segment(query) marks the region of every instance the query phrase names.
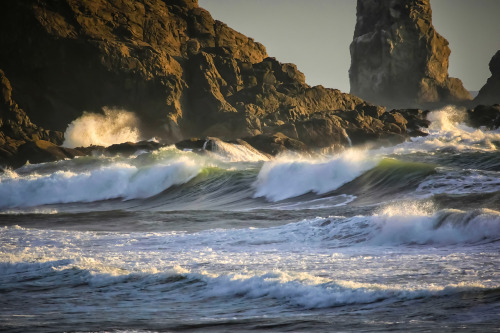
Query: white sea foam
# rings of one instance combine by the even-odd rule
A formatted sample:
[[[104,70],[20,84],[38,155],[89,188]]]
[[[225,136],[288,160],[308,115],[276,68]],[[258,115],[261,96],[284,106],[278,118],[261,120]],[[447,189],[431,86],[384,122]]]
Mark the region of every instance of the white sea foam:
[[[138,129],[138,120],[134,113],[123,110],[119,110],[107,108],[103,108],[104,114],[99,114],[86,112],[79,118],[70,123],[65,133],[65,140],[63,146],[72,148],[77,147],[95,145],[108,146],[129,141],[134,143],[142,139]]]
[[[214,155],[219,157],[228,162],[249,162],[268,161],[269,157],[249,145],[238,144],[228,143],[221,140],[217,138],[210,138],[205,143],[204,147],[210,144],[211,151]]]
[[[448,194],[452,195],[484,193],[490,193],[500,191],[500,173],[496,171],[466,170],[459,170],[447,168],[437,168],[437,173],[428,177],[420,184],[415,192],[419,196],[429,196],[439,194]]]
[[[410,142],[403,143],[394,147],[378,149],[382,153],[396,153],[403,154],[415,152],[425,152],[427,153],[445,149],[451,149],[459,151],[496,151],[497,149],[494,142],[500,141],[500,130],[492,130],[478,129],[467,126],[464,122],[466,115],[465,109],[450,105],[438,110],[429,113],[428,118],[431,123],[428,129],[424,129],[429,135],[425,137],[420,137],[412,138]]]
[[[376,302],[409,300],[428,297],[450,295],[465,291],[482,290],[499,287],[494,283],[469,282],[447,283],[439,285],[424,282],[395,284],[361,282],[333,279],[329,277],[319,277],[308,273],[286,272],[276,269],[270,272],[258,273],[220,273],[192,272],[177,266],[162,272],[152,271],[134,272],[95,260],[81,258],[77,260],[55,260],[38,263],[12,263],[0,262],[0,275],[11,279],[21,275],[23,280],[38,279],[37,286],[53,285],[54,275],[60,273],[64,278],[58,281],[58,287],[87,284],[90,288],[102,289],[111,286],[115,288],[131,288],[130,292],[135,289],[156,284],[183,284],[181,292],[190,292],[189,296],[185,294],[177,296],[177,301],[207,300],[220,299],[226,301],[231,298],[246,299],[272,299],[284,304],[310,309],[316,309],[355,304],[367,304]]]
[[[311,192],[322,194],[332,191],[353,180],[364,172],[376,166],[379,159],[368,155],[365,151],[350,149],[335,156],[325,159],[306,159],[308,158],[282,156],[264,164],[254,185],[256,191],[254,197],[264,197],[271,201],[277,201],[302,195]]]
[[[447,209],[434,212],[427,206],[423,207],[419,204],[400,204],[386,207],[380,213],[373,216],[371,220],[377,227],[372,233],[369,243],[379,245],[410,244],[448,244],[471,243],[487,240],[491,241],[500,240],[500,212],[487,209],[478,209],[466,212],[458,210]]]
[[[464,283],[441,286],[432,285],[404,286],[364,283],[357,283],[349,281],[329,281],[317,284],[309,279],[304,279],[299,275],[276,272],[249,277],[242,277],[232,274],[208,279],[204,278],[208,283],[205,293],[207,297],[225,297],[232,296],[254,298],[273,298],[293,305],[311,309],[325,308],[353,304],[366,304],[390,299],[393,301],[445,295],[467,290],[485,289],[487,287],[479,283]]]
[[[46,204],[80,202],[89,202],[101,200],[120,198],[124,199],[145,198],[155,195],[174,185],[184,183],[195,177],[201,169],[200,165],[187,157],[180,157],[174,160],[161,162],[151,166],[140,167],[122,162],[106,165],[83,171],[56,171],[52,173],[44,174],[32,173],[28,175],[6,174],[0,176],[0,208],[26,207]]]

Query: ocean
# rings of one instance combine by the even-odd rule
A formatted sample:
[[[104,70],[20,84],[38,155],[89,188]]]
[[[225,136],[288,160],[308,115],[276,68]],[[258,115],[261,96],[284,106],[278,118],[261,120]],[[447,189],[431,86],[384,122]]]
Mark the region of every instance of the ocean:
[[[214,150],[200,153],[167,147],[151,152],[138,152],[131,157],[91,156],[49,163],[28,165],[0,173],[0,331],[5,332],[334,332],[458,332],[500,332],[500,130],[473,129],[463,124],[463,112],[451,106],[431,113],[428,134],[393,147],[351,147],[340,152],[288,153],[272,158],[243,146],[216,141]]]

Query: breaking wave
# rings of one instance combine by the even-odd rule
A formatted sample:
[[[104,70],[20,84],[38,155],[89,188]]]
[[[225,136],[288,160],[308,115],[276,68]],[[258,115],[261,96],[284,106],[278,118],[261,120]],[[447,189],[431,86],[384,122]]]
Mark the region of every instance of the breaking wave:
[[[269,162],[265,163],[260,171],[254,186],[256,190],[255,197],[264,197],[268,200],[273,201],[277,201],[299,196],[311,192],[318,194],[323,194],[335,190],[344,184],[351,181],[366,171],[376,166],[379,159],[370,156],[364,151],[351,149],[328,159],[322,159],[316,160],[301,158],[283,156]]]
[[[94,266],[89,267],[89,263],[66,259],[38,263],[0,263],[0,269],[2,285],[1,290],[13,285],[31,290],[52,288],[77,287],[90,294],[96,292],[146,294],[151,290],[159,288],[179,302],[189,302],[195,300],[199,302],[226,302],[231,299],[264,300],[279,300],[281,304],[308,309],[317,309],[356,304],[367,304],[384,301],[392,302],[433,297],[447,296],[464,292],[471,293],[479,293],[497,289],[500,286],[489,286],[475,282],[440,285],[426,284],[411,286],[355,282],[316,277],[309,274],[300,274],[286,273],[278,270],[261,274],[212,274],[191,272],[181,267],[176,267],[165,272],[139,272],[131,273],[124,270],[114,269],[93,261]]]
[[[196,176],[201,170],[200,166],[193,161],[186,157],[181,157],[175,160],[148,166],[137,166],[125,163],[116,163],[82,171],[65,171],[61,170],[46,174],[38,174],[20,175],[12,173],[0,177],[0,208],[26,207],[40,205],[57,203],[88,202],[120,198],[124,199],[147,198],[155,195],[174,185],[185,183]]]
[[[92,145],[108,146],[115,144],[126,142],[136,142],[142,139],[138,127],[139,122],[134,113],[126,111],[107,108],[103,108],[103,114],[99,114],[86,112],[79,118],[70,123],[64,134],[65,138],[63,146],[71,148],[78,147],[86,147]]]

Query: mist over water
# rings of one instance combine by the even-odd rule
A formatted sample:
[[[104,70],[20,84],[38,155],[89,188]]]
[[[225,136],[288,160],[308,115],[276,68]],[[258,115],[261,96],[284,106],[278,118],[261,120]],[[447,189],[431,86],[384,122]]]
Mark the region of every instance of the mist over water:
[[[152,152],[127,156],[96,156],[28,166],[0,174],[0,320],[6,332],[101,331],[121,332],[294,331],[321,332],[335,330],[344,331],[495,331],[500,321],[500,175],[499,132],[467,127],[460,109],[449,107],[431,113],[428,135],[391,147],[362,150],[350,147],[336,154],[288,154],[272,158],[247,146],[211,140],[211,150],[200,154],[168,147]]]
[[[103,114],[85,112],[82,116],[69,124],[65,132],[65,139],[63,146],[71,148],[80,147],[86,147],[92,145],[108,146],[115,144],[126,142],[136,142],[141,140],[141,136],[138,127],[139,121],[134,113],[123,110],[108,108],[104,107]]]

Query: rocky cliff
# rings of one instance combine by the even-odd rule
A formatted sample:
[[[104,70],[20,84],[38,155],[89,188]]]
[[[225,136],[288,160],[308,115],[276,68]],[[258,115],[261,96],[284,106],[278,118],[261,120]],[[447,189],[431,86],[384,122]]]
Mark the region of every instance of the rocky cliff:
[[[281,63],[267,55],[264,46],[212,18],[209,12],[199,7],[196,0],[19,0],[0,2],[0,67],[12,85],[11,95],[34,123],[49,129],[64,131],[67,125],[86,111],[98,112],[107,105],[135,112],[140,120],[144,137],[160,136],[166,143],[192,137],[216,136],[230,139],[260,135],[274,142],[288,142],[285,136],[315,147],[347,144],[350,136],[354,144],[382,138],[399,142],[406,136],[406,119],[386,113],[384,108],[371,105],[355,96],[319,86],[313,87],[306,84],[304,75],[292,64]],[[36,140],[29,136],[10,139]],[[51,133],[37,137],[48,139]],[[31,128],[27,120],[23,128]]]
[[[500,51],[498,51],[492,58],[489,64],[489,67],[492,75],[487,81],[487,83],[482,87],[477,96],[474,100],[474,104],[500,104]]]
[[[472,99],[469,92],[465,90],[460,80],[448,77],[448,61],[450,53],[447,40],[437,33],[432,24],[432,15],[430,0],[357,0],[357,19],[353,42],[350,48],[352,58],[350,72],[351,93],[378,104],[394,106],[419,106],[432,104],[459,103]]]

